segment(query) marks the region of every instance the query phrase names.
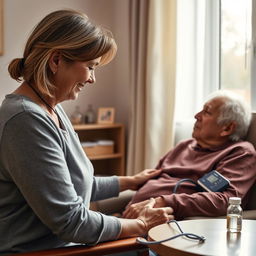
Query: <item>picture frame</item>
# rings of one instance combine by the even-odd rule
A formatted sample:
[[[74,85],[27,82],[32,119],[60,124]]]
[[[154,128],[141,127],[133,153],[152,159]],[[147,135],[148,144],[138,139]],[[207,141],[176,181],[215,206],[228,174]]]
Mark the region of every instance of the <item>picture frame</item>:
[[[3,15],[4,11],[3,13],[3,0],[0,0],[0,55],[3,55],[3,50],[4,46],[3,48],[4,37],[3,39],[4,35],[4,28],[3,21],[4,23]]]
[[[110,124],[114,123],[115,113],[115,109],[111,107],[106,107],[108,108],[99,108],[98,111],[97,123],[102,124]]]

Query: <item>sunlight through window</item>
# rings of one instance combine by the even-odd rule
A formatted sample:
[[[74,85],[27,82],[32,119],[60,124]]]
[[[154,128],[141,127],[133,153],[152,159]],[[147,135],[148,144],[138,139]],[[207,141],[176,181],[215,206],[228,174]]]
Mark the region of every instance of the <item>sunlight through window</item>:
[[[251,84],[251,58],[250,54],[251,50],[251,0],[221,0],[221,38],[220,42],[221,46],[220,61],[221,59],[220,68],[221,66],[220,83],[221,89],[231,90],[242,95],[250,104]]]

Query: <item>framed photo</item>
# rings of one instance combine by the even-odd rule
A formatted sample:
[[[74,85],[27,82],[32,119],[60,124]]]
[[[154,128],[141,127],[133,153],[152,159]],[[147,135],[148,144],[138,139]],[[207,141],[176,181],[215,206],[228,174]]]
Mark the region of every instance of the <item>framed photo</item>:
[[[3,38],[4,35],[3,26],[4,28],[3,23],[4,19],[3,18],[3,0],[0,0],[0,55],[3,55],[3,43],[4,39]]]
[[[113,108],[99,108],[98,111],[98,117],[97,122],[100,124],[110,124],[114,123],[115,109]]]

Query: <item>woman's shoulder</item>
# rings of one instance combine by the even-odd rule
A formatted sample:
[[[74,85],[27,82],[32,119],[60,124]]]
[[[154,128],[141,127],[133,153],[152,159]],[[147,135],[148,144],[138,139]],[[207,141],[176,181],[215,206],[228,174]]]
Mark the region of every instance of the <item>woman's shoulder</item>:
[[[4,119],[8,118],[12,118],[12,117],[21,113],[37,113],[44,114],[44,112],[40,107],[39,105],[38,105],[29,98],[27,96],[15,94],[9,94],[5,96],[5,97],[0,108],[0,117],[2,121],[4,116],[5,117]]]
[[[27,97],[22,95],[10,94],[5,96],[5,97],[0,108],[0,135],[5,128],[16,130],[19,128],[34,127],[38,126],[38,124],[34,124],[40,120],[40,122],[49,123],[47,120],[47,115],[45,111],[38,105]]]

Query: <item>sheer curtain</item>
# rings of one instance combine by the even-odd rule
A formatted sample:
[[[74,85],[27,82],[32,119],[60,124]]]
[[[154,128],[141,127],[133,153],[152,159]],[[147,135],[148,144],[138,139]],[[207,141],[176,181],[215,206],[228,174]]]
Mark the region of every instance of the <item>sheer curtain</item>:
[[[187,119],[192,119],[194,115],[202,106],[205,97],[210,93],[219,88],[219,7],[220,3],[219,0],[179,0],[177,3],[177,80],[176,95],[175,118],[177,122],[183,121]]]
[[[128,143],[128,151],[127,174],[130,175],[147,168],[153,168],[156,164],[161,156],[172,146],[173,130],[173,121],[176,73],[175,69],[176,65],[176,0],[165,1],[151,0],[130,0],[130,12],[131,24],[130,22],[131,54],[131,92],[132,96],[131,103],[131,112]]]
[[[173,145],[173,123],[175,99],[176,75],[176,0],[163,1],[153,0],[150,2],[149,19],[149,23],[147,60],[147,75],[146,114],[146,127],[145,162],[145,167],[154,167],[158,161]]]

